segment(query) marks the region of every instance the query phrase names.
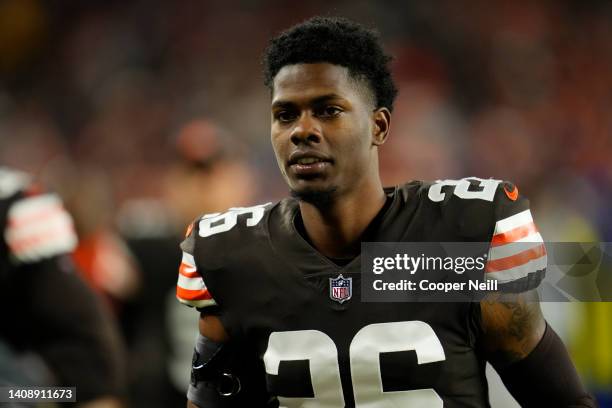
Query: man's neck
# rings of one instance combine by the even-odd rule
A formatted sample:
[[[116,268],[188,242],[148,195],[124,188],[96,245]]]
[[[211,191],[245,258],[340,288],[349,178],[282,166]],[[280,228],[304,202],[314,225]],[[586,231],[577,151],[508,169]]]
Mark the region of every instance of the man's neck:
[[[323,208],[300,200],[300,210],[305,230],[313,246],[324,255],[331,258],[343,258],[356,256],[360,251],[360,239],[363,233],[385,204],[386,199],[382,184],[378,183],[368,188],[364,188],[352,194],[348,193],[334,200]]]

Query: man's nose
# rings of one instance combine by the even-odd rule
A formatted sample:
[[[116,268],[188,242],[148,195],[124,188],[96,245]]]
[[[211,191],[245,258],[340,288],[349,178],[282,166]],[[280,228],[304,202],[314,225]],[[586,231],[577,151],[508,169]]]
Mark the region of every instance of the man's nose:
[[[305,113],[300,116],[291,132],[291,141],[296,145],[307,143],[319,143],[321,140],[321,129],[317,120],[309,113]]]

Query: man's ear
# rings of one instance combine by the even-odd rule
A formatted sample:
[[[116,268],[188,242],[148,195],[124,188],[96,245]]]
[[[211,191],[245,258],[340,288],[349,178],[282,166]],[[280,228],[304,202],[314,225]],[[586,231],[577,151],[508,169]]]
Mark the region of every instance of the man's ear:
[[[377,109],[373,112],[373,116],[374,122],[372,140],[373,145],[379,146],[383,144],[386,140],[389,132],[390,127],[391,113],[386,107],[382,107]]]

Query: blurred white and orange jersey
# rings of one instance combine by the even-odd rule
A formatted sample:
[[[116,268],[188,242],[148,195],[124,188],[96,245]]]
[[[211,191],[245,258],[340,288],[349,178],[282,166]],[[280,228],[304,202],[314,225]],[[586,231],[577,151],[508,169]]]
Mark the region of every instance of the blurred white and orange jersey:
[[[20,264],[33,263],[56,256],[72,252],[78,242],[72,219],[65,209],[61,200],[56,194],[43,191],[28,175],[11,169],[0,167],[0,229],[2,233],[0,239],[0,257],[3,261],[3,269],[9,269]]]

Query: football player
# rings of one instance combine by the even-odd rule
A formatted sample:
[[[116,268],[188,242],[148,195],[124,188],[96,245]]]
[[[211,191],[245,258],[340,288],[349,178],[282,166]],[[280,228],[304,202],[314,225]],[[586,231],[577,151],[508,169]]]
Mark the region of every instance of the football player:
[[[491,362],[514,397],[525,407],[593,407],[596,403],[584,389],[561,341],[544,319],[532,291],[540,282],[547,264],[543,241],[533,222],[527,201],[513,184],[497,180],[471,178],[430,183],[418,181],[383,189],[379,175],[378,150],[388,136],[396,89],[377,35],[345,19],[316,17],[292,28],[272,40],[264,56],[265,82],[271,92],[271,140],[280,170],[293,196],[278,203],[231,209],[225,213],[205,215],[193,223],[184,242],[177,294],[180,301],[201,310],[200,336],[194,356],[189,404],[204,408],[230,406],[336,407],[489,407],[484,363]],[[360,301],[360,243],[373,242],[490,242],[490,259],[485,276],[513,295],[508,299],[494,293],[480,302],[450,303],[365,303]],[[342,281],[342,299],[330,295],[330,284]],[[516,241],[533,243],[528,251],[516,252]]]
[[[0,314],[1,318],[0,339],[18,353],[31,350],[41,356],[52,372],[54,385],[76,387],[76,399],[81,407],[114,408],[123,406],[120,397],[124,390],[123,348],[116,327],[94,292],[84,284],[72,266],[69,255],[77,242],[71,219],[58,196],[43,191],[28,175],[0,166]],[[15,381],[19,373],[0,379],[2,386],[49,385],[45,384],[26,384]],[[30,377],[32,373],[25,373],[25,377]]]

